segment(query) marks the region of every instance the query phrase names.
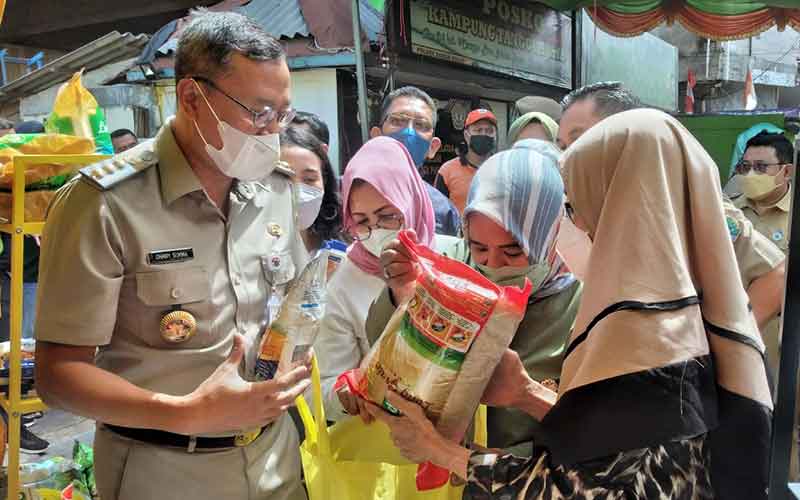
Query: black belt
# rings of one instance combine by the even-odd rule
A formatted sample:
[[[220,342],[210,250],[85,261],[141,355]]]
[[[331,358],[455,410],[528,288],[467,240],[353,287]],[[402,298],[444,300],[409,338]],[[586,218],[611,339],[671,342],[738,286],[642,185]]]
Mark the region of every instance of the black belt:
[[[259,429],[227,437],[197,437],[178,434],[160,430],[131,428],[105,424],[106,428],[123,437],[155,445],[182,448],[191,453],[198,449],[207,450],[241,447],[247,446],[257,439],[270,426],[265,426]]]

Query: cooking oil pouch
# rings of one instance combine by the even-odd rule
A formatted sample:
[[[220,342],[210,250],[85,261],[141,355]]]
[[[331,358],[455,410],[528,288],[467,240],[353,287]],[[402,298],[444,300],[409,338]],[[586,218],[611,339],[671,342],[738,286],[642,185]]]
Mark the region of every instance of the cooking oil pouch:
[[[276,318],[266,329],[262,336],[257,360],[255,366],[257,379],[269,380],[275,377],[277,372],[290,369],[290,365],[305,358],[317,335],[325,308],[325,297],[327,282],[329,255],[329,250],[322,250],[306,267],[295,282],[291,284],[282,302]]]

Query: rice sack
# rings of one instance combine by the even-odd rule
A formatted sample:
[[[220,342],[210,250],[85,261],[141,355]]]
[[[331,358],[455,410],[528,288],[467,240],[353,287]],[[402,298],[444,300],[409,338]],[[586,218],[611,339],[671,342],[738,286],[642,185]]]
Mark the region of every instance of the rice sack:
[[[364,359],[360,367],[350,378],[354,392],[394,413],[398,412],[386,402],[387,391],[391,390],[420,405],[428,417],[443,435],[454,440],[460,440],[469,426],[491,376],[504,351],[508,347],[525,312],[532,285],[527,281],[524,289],[498,286],[467,265],[437,254],[426,247],[414,243],[403,231],[399,238],[419,263],[420,272],[416,280],[413,297],[396,310],[378,341]]]

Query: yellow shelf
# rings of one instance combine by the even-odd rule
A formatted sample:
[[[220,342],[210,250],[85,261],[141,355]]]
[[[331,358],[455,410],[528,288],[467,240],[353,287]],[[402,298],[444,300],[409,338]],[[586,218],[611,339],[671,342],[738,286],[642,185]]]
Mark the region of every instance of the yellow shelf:
[[[26,414],[45,410],[48,408],[39,397],[21,399],[17,405],[14,405],[14,410],[12,411],[10,402],[5,395],[0,395],[0,405],[9,415],[15,411],[21,414]]]
[[[23,265],[24,235],[41,235],[45,222],[26,222],[24,208],[25,166],[39,164],[88,165],[109,157],[104,155],[18,155],[13,158],[14,170],[12,185],[12,206],[10,223],[4,220],[0,227],[0,231],[11,234],[11,277],[10,310],[9,395],[0,395],[0,405],[8,414],[8,422],[7,500],[15,500],[19,499],[20,431],[20,418],[22,414],[38,411],[43,411],[46,407],[39,397],[21,399],[21,364]]]
[[[31,235],[41,235],[44,226],[44,222],[30,222],[22,224],[22,234]],[[16,231],[17,225],[9,223],[7,224],[0,224],[0,232],[5,233],[12,234]]]

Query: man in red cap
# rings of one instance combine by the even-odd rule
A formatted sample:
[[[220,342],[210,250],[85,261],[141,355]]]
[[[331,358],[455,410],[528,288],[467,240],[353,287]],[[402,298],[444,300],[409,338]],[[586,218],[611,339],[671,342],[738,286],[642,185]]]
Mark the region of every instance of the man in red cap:
[[[459,156],[450,160],[442,165],[436,177],[435,187],[448,196],[459,212],[463,214],[471,182],[477,170],[482,164],[496,149],[497,125],[497,120],[494,114],[486,109],[475,109],[468,114],[464,126],[464,140],[467,146],[459,148]]]

